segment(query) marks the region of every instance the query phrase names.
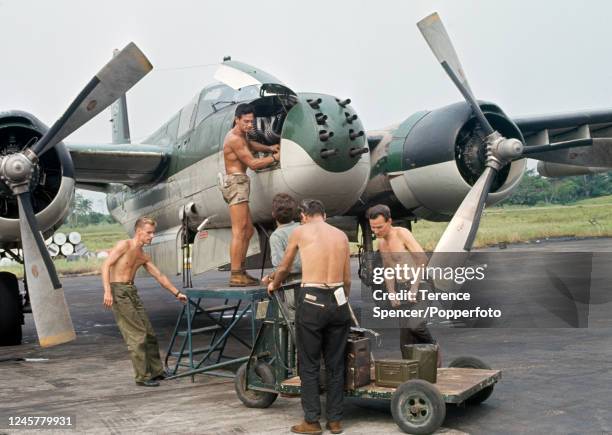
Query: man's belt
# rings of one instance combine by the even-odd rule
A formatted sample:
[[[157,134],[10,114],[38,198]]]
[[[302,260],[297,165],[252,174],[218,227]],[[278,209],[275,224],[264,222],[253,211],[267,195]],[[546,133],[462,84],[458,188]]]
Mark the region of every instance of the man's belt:
[[[338,283],[303,283],[302,282],[301,287],[313,287],[322,289],[327,290],[329,290],[337,288],[342,286],[344,285],[343,281]]]

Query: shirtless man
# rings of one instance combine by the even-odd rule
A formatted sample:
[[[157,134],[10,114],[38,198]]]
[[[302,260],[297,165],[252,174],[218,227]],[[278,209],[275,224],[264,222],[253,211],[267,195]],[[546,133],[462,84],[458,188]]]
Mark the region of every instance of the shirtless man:
[[[325,361],[327,393],[327,423],[326,428],[335,434],[343,432],[341,426],[345,369],[345,349],[350,327],[350,313],[347,301],[350,291],[351,280],[348,238],[344,233],[325,222],[326,217],[323,205],[319,200],[304,200],[301,206],[302,225],[292,231],[284,257],[274,276],[274,280],[268,286],[268,293],[275,291],[291,270],[291,266],[299,249],[302,265],[302,290],[299,296],[296,313],[296,335],[299,373],[301,380],[301,401],[305,416],[303,422],[291,428],[292,432],[304,434],[319,434],[323,432],[319,422],[321,410],[319,398],[319,375],[321,352]]]
[[[267,146],[247,139],[247,132],[253,128],[254,112],[253,106],[249,104],[240,104],[236,108],[234,126],[227,134],[224,140],[223,150],[226,173],[221,190],[223,197],[229,208],[232,230],[232,240],[230,246],[231,272],[229,286],[242,286],[257,285],[259,281],[246,273],[244,266],[249,242],[254,233],[254,229],[251,218],[249,208],[250,179],[246,174],[247,167],[253,170],[261,169],[276,164],[279,160],[279,145]],[[258,158],[253,157],[252,152],[273,152],[269,156]]]
[[[156,223],[152,218],[142,217],[135,222],[135,233],[132,239],[119,241],[109,254],[102,267],[102,277],[104,292],[103,306],[112,309],[118,326],[128,347],[134,370],[136,384],[140,386],[159,386],[158,380],[164,379],[165,375],[160,358],[158,343],[156,337],[134,285],[134,279],[137,269],[142,266],[165,288],[184,304],[188,298],[175,288],[168,278],[159,271],[142,249],[145,244],[150,244],[155,232]]]
[[[377,236],[378,246],[385,267],[394,267],[398,264],[408,264],[412,267],[426,267],[428,260],[421,246],[408,229],[401,227],[393,227],[390,210],[386,205],[375,205],[368,210],[367,215],[372,232]],[[423,343],[434,344],[436,343],[426,325],[425,319],[417,319],[411,322],[405,322],[401,317],[400,322],[400,350],[405,345]],[[416,304],[417,300],[416,296],[420,281],[416,279],[413,285],[409,282],[390,279],[385,279],[389,294],[396,294],[396,290],[409,290],[412,298],[411,302]],[[390,299],[392,307],[397,309],[400,305],[400,300]]]

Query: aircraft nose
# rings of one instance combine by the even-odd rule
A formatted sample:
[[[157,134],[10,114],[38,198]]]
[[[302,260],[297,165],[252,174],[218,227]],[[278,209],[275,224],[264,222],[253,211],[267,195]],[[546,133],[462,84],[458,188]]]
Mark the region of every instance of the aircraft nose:
[[[358,115],[350,105],[351,99],[340,99],[329,95],[319,94],[298,94],[299,103],[290,110],[283,128],[283,138],[290,140],[300,145],[317,165],[330,172],[343,172],[349,170],[360,160],[361,156],[369,151],[366,141],[363,125]]]

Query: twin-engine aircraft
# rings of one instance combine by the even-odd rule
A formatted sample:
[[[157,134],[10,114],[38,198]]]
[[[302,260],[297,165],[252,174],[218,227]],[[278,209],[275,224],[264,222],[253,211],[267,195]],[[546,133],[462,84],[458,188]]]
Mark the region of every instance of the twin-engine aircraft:
[[[396,218],[451,221],[434,252],[468,252],[472,245],[483,208],[507,198],[518,185],[526,169],[526,156],[540,160],[539,172],[550,177],[605,171],[612,167],[612,110],[515,119],[507,116],[497,104],[476,100],[449,38],[437,14],[432,14],[417,24],[439,62],[466,100],[430,111],[417,112],[393,127],[366,131],[350,100],[330,95],[295,92],[273,76],[257,68],[227,59],[221,64],[214,78],[218,81],[206,87],[167,122],[141,143],[130,143],[125,92],[152,68],[147,60],[132,43],[117,54],[83,90],[60,119],[50,129],[29,113],[14,111],[0,113],[0,249],[22,248],[27,290],[41,346],[50,346],[74,339],[75,334],[59,279],[42,241],[64,222],[76,187],[105,192],[110,213],[131,235],[135,220],[144,214],[156,218],[159,232],[148,251],[166,275],[180,274],[185,264],[181,249],[187,243],[193,246],[191,270],[197,274],[229,263],[230,218],[217,183],[224,170],[222,147],[224,136],[231,129],[237,103],[250,102],[257,111],[251,138],[267,145],[281,143],[279,165],[250,173],[251,187],[250,207],[258,233],[249,246],[248,257],[265,259],[266,234],[274,228],[270,212],[272,196],[283,191],[298,199],[315,198],[324,202],[330,222],[342,229],[355,241],[361,224],[365,250],[372,250],[371,233],[363,214],[371,204],[388,203]],[[6,345],[21,340],[22,305],[15,276],[4,272],[0,276],[0,336]],[[64,138],[112,103],[113,144],[63,144]]]

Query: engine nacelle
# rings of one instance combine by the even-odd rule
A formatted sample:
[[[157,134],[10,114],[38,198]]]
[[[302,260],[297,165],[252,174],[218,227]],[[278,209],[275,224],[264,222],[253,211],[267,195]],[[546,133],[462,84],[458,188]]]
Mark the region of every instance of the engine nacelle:
[[[379,132],[370,132],[368,136],[372,149],[372,175],[366,191],[367,203],[381,202],[389,204],[398,214],[410,215],[431,220],[448,220],[456,210],[472,186],[484,170],[485,150],[482,141],[483,134],[467,103],[461,102],[428,112],[418,112],[395,128]],[[519,183],[526,168],[526,159],[521,159],[513,162],[500,170],[488,198],[487,205],[492,205],[507,197]],[[524,140],[519,129],[496,105],[480,102],[481,106],[491,125],[505,137]]]
[[[39,228],[45,238],[61,225],[67,215],[74,196],[75,184],[73,164],[69,153],[64,144],[60,143],[40,157],[39,163],[32,180],[36,187],[31,190],[31,197]],[[19,151],[41,138],[48,128],[34,116],[28,113],[19,111],[0,112],[0,158]],[[17,201],[10,189],[0,180],[0,243],[8,244],[20,241],[18,206]]]

